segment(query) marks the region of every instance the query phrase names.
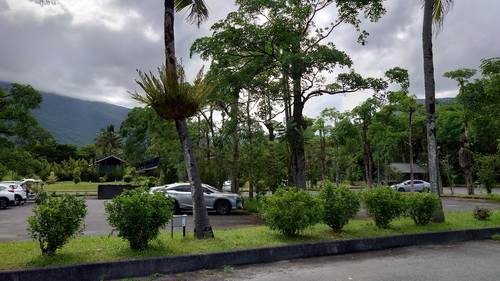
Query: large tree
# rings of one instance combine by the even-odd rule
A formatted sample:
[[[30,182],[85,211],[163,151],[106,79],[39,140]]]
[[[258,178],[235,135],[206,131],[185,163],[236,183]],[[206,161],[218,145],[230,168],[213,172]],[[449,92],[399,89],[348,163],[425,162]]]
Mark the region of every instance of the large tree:
[[[120,156],[122,151],[123,145],[123,141],[119,133],[115,129],[114,125],[110,124],[105,128],[101,129],[101,132],[96,136],[95,140],[95,147],[96,153],[98,157],[106,157],[111,155]]]
[[[260,77],[260,72],[274,75],[274,81],[279,81],[281,88],[277,94],[282,100],[285,111],[286,126],[291,158],[292,172],[295,185],[302,190],[306,188],[304,142],[304,133],[308,126],[303,114],[305,103],[313,97],[328,94],[351,93],[362,89],[379,88],[379,81],[372,79],[366,79],[353,72],[340,74],[336,83],[326,84],[323,74],[331,72],[336,68],[351,67],[353,63],[346,53],[337,49],[334,44],[327,42],[337,27],[343,24],[351,24],[360,32],[359,41],[364,44],[367,33],[360,28],[360,21],[358,17],[362,14],[374,21],[378,20],[385,11],[382,6],[382,1],[336,1],[326,0],[304,1],[280,0],[236,0],[239,7],[238,11],[230,14],[212,27],[213,35],[197,40],[191,50],[200,54],[206,59],[211,58],[214,65],[230,67],[235,71],[242,71],[250,67],[260,66],[260,70],[250,77]],[[325,26],[318,26],[317,22],[320,13],[335,3],[338,13],[338,19]]]
[[[433,52],[432,37],[433,33],[432,26],[434,22],[438,28],[442,27],[445,16],[453,4],[453,0],[422,0],[424,13],[423,18],[422,38],[423,58],[424,82],[424,86],[426,105],[428,153],[428,165],[429,179],[431,186],[431,192],[439,196],[439,176],[438,151],[436,133],[435,95],[434,65],[433,58]],[[441,207],[440,211],[436,213],[434,220],[437,222],[444,222],[445,218]]]

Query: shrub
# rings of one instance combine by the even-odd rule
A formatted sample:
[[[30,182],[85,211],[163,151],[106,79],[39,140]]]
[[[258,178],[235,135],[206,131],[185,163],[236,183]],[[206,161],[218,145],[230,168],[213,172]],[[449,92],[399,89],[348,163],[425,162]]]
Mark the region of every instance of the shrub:
[[[75,184],[77,184],[82,180],[79,178],[74,178],[73,180]]]
[[[150,241],[154,239],[159,235],[160,231],[169,221],[172,215],[171,210],[173,206],[173,202],[164,195],[166,194],[159,192],[150,195],[144,187],[131,190],[125,190],[121,195],[117,196],[105,204],[105,210],[107,214],[107,219],[114,231],[118,231],[118,236],[129,241],[130,247],[134,250],[138,250],[147,248]]]
[[[430,193],[412,193],[407,198],[407,213],[410,218],[418,225],[424,225],[428,224],[435,213],[438,209],[440,205],[440,199],[437,195]]]
[[[272,230],[278,230],[283,234],[289,236],[295,235],[309,227],[314,225],[320,221],[320,215],[321,211],[319,201],[306,191],[304,190],[298,190],[292,187],[293,188],[279,188],[273,195],[260,197],[260,214],[266,221],[268,227]]]
[[[81,198],[77,198],[73,195],[65,194],[57,198],[48,194],[44,191],[40,191],[35,200],[36,205],[33,208],[34,216],[28,218],[29,227],[28,229],[32,238],[38,241],[41,250],[43,254],[54,254],[56,250],[66,244],[70,238],[77,236],[82,233],[85,227],[84,220],[87,213],[87,209],[85,203],[85,199]]]
[[[480,206],[476,206],[473,212],[473,217],[478,220],[489,220],[492,214],[491,210],[489,208]]]
[[[389,228],[391,221],[396,218],[402,215],[405,207],[404,198],[400,193],[393,189],[386,186],[382,186],[377,188],[370,190],[363,191],[363,198],[364,204],[366,208],[368,216],[372,217],[375,221],[376,225],[380,228]]]
[[[133,176],[131,175],[125,175],[123,178],[123,180],[127,183],[131,183],[133,180]]]
[[[350,219],[354,218],[360,209],[360,196],[357,192],[351,191],[348,187],[344,186],[336,189],[331,182],[327,181],[324,187],[320,192],[319,197],[322,204],[322,221],[334,230],[340,230],[348,223]]]
[[[52,184],[56,183],[59,179],[58,178],[55,174],[54,172],[50,172],[50,173],[49,177],[48,175],[45,182],[48,184]]]

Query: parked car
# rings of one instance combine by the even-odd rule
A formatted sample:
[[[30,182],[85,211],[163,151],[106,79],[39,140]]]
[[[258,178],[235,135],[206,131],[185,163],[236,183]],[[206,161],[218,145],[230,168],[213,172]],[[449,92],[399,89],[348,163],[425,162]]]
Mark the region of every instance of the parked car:
[[[214,210],[219,214],[223,215],[228,213],[232,210],[243,208],[243,198],[237,194],[217,191],[217,189],[207,184],[202,184],[206,207],[210,210]],[[191,188],[189,183],[175,183],[151,188],[149,193],[158,192],[162,192],[174,199],[174,213],[179,213],[183,210],[192,210],[193,206],[191,194]]]
[[[0,185],[0,209],[4,209],[11,205],[14,205],[15,203],[15,198],[14,189],[8,186],[4,185]]]
[[[412,181],[408,180],[401,183],[394,185],[390,186],[393,188],[398,191],[403,192],[410,192],[411,190],[411,182]],[[413,181],[414,185],[414,190],[417,192],[422,192],[425,188],[430,189],[430,183],[427,182],[422,180],[415,180]]]
[[[25,203],[26,202],[28,198],[28,194],[26,186],[21,182],[13,181],[2,181],[4,182],[0,182],[0,184],[5,185],[14,189],[15,199],[15,203],[13,205],[18,206]]]

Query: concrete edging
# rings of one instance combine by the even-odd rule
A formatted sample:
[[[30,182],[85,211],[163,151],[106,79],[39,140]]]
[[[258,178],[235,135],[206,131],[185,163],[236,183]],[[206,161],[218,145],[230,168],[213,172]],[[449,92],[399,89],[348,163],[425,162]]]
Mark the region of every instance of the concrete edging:
[[[207,269],[221,268],[225,265],[233,266],[250,264],[274,262],[284,260],[317,257],[340,254],[370,251],[409,246],[444,244],[449,243],[476,240],[487,239],[496,234],[500,233],[500,226],[491,228],[469,229],[408,234],[367,238],[303,243],[217,252],[198,254],[171,256],[103,262],[98,262],[58,266],[52,266],[19,270],[0,271],[0,280],[6,281],[67,280],[80,280],[85,281],[119,279],[146,276],[156,273],[169,274]]]

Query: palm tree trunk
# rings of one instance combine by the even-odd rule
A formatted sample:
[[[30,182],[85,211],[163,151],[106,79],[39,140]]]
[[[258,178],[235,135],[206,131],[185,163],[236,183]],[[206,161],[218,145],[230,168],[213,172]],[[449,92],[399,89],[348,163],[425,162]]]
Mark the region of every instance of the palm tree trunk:
[[[176,56],[175,49],[174,24],[174,0],[165,0],[164,3],[165,8],[164,11],[164,42],[167,55],[167,60],[170,60],[170,63],[175,67],[176,65],[175,60]]]
[[[427,132],[428,150],[428,167],[430,186],[431,192],[439,196],[438,179],[438,170],[439,168],[437,160],[436,118],[435,111],[435,90],[434,71],[433,58],[432,35],[433,9],[434,0],[425,0],[424,5],[424,10],[422,36],[423,55],[424,75],[424,85],[426,101]],[[433,220],[436,222],[444,222],[445,220],[441,205],[439,210],[435,213]]]
[[[181,143],[184,155],[185,162],[189,180],[191,185],[191,190],[193,205],[194,229],[194,236],[199,239],[214,238],[214,236],[207,212],[203,191],[195,157],[189,132],[187,126],[186,118],[175,118],[174,120]]]

